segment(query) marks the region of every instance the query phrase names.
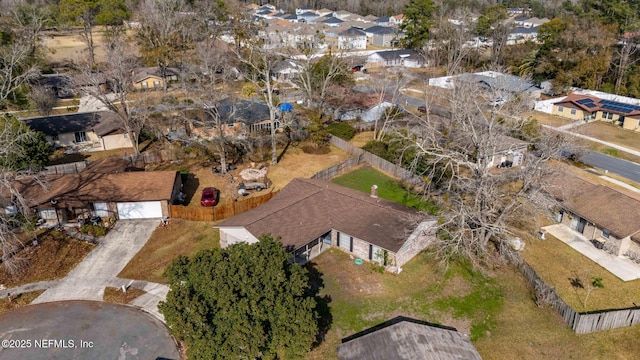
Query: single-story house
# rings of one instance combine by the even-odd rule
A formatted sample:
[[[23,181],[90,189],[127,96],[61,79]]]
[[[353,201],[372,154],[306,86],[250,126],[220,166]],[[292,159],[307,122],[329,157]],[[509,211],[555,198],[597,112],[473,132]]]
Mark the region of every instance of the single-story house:
[[[283,246],[291,253],[295,261],[306,262],[332,246],[358,258],[379,263],[391,271],[400,271],[403,265],[435,240],[436,220],[432,217],[426,217],[420,214],[414,209],[375,197],[322,180],[297,178],[287,185],[273,198],[265,204],[246,212],[225,220],[216,226],[220,231],[220,242],[222,247],[241,242],[255,243],[261,235],[266,234],[280,238]]]
[[[555,217],[556,222],[564,225],[581,234],[589,240],[604,244],[610,249],[614,249],[618,256],[624,256],[632,252],[640,256],[640,225],[637,220],[640,216],[640,199],[631,196],[602,185],[593,183],[567,175],[562,176],[555,174],[548,191],[555,197],[559,204]]]
[[[424,66],[425,64],[424,58],[417,52],[412,50],[406,50],[402,50],[380,51],[368,56],[366,64],[367,67],[380,66],[402,66],[410,68],[419,68]]]
[[[170,216],[169,207],[178,196],[181,189],[181,178],[178,171],[153,171],[149,172],[141,171],[110,173],[84,171],[78,174],[68,174],[47,176],[44,188],[32,179],[20,180],[16,181],[16,187],[28,202],[29,206],[34,209],[43,220],[62,222],[72,222],[90,215],[96,215],[104,218],[129,219],[160,218],[164,216]]]
[[[640,105],[635,105],[612,100],[608,100],[589,95],[584,95],[573,93],[553,104],[552,110],[552,114],[571,119],[578,120],[596,120],[608,122],[617,122],[623,126],[623,128],[636,131],[640,131]]]
[[[482,360],[480,355],[467,334],[460,333],[454,328],[439,325],[400,316],[351,336],[342,340],[342,344],[337,347],[338,360],[387,360],[391,359],[398,360]]]
[[[487,162],[487,167],[496,167],[508,161],[511,162],[511,166],[517,166],[521,165],[528,148],[528,143],[519,139],[502,135],[497,136],[497,142],[498,146],[495,150],[494,154],[491,159]]]
[[[353,27],[338,33],[338,48],[344,50],[361,50],[366,49],[367,43],[367,37],[365,32],[359,29]]]
[[[64,147],[89,151],[98,151],[125,148],[133,148],[132,143],[127,133],[123,131],[119,123],[118,115],[113,112],[107,111],[78,113],[41,117],[34,117],[21,120],[32,130],[42,132],[51,145],[57,147]]]
[[[166,72],[163,77],[160,67],[149,67],[147,68],[141,68],[134,71],[133,76],[133,87],[138,90],[151,89],[161,89],[170,83],[178,80],[178,70],[171,68],[166,68]]]
[[[508,40],[516,42],[522,42],[530,40],[533,41],[537,40],[538,32],[538,27],[512,27],[508,36]]]
[[[338,117],[342,121],[358,119],[362,121],[369,122],[374,122],[380,119],[386,110],[394,106],[394,104],[388,101],[384,101],[365,109],[352,109],[344,112]]]

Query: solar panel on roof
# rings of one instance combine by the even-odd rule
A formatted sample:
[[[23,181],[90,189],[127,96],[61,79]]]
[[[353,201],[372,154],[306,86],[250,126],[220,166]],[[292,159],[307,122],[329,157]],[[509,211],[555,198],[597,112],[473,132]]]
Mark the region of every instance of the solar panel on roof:
[[[592,99],[586,98],[587,99],[583,99],[576,101],[577,103],[585,105],[589,103],[593,103],[593,100]]]
[[[589,108],[593,108],[598,106],[597,105],[593,103],[592,103],[583,104]]]

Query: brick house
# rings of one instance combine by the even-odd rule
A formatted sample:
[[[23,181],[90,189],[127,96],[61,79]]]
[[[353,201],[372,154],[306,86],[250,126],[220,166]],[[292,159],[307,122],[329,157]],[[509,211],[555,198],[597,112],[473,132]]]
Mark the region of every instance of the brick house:
[[[631,196],[599,184],[593,184],[585,180],[563,176],[554,175],[554,186],[550,191],[558,201],[559,207],[555,214],[557,222],[581,234],[594,244],[605,246],[618,256],[628,255],[632,252],[640,257],[640,225],[637,220],[640,216],[640,199]]]
[[[220,241],[222,247],[241,242],[255,243],[262,234],[270,234],[274,237],[280,237],[282,244],[292,255],[296,261],[304,263],[331,247],[335,247],[357,258],[386,265],[387,271],[399,271],[403,265],[435,240],[436,219],[421,215],[414,209],[378,198],[322,180],[308,179],[294,179],[266,204],[223,221],[217,226],[220,230]]]

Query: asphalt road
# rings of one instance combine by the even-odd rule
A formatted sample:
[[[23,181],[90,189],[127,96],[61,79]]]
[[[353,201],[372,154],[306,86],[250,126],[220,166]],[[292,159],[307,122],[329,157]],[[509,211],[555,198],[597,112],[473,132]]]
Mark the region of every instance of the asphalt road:
[[[580,161],[592,167],[604,170],[608,170],[608,172],[616,174],[633,181],[640,183],[640,164],[635,163],[595,152],[590,152],[580,158]]]
[[[157,319],[135,308],[102,302],[80,301],[70,301],[32,305],[4,313],[0,317],[0,360],[26,359],[33,360],[64,359],[91,359],[95,360],[108,359],[132,360],[137,359],[180,359],[175,343],[169,334],[166,327]]]

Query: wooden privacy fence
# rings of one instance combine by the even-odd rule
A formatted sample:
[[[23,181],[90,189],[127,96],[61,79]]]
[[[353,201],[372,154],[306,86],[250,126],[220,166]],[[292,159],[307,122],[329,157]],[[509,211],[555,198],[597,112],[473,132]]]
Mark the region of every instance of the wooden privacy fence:
[[[70,163],[55,165],[48,166],[41,172],[47,175],[54,174],[67,174],[78,173],[88,166],[89,162],[85,161],[78,162]]]
[[[555,288],[551,287],[544,282],[530,265],[523,261],[517,265],[517,267],[530,285],[535,289],[537,297],[543,297],[543,302],[549,304],[576,333],[581,334],[636,325],[640,324],[640,307],[621,309],[596,311],[584,313],[578,313],[561,299],[556,293]]]
[[[350,154],[357,159],[358,164],[365,162],[387,173],[397,177],[406,182],[418,187],[426,187],[426,185],[422,178],[412,172],[375,155],[355,146],[344,140],[335,136],[331,136],[330,140],[331,144]]]
[[[212,207],[187,206],[177,205],[170,205],[170,217],[179,218],[187,220],[200,221],[216,221],[228,218],[247,211],[265,203],[278,193],[274,191],[268,193],[244,199],[240,201],[236,201]]]

